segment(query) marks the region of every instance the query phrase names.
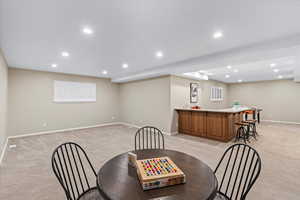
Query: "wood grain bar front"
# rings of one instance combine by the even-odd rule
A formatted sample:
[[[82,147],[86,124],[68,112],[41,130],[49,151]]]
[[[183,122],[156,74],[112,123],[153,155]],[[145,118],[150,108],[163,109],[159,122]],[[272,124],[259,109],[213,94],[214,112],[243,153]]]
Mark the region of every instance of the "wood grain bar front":
[[[231,140],[235,136],[236,132],[235,122],[241,121],[242,115],[242,111],[238,112],[217,112],[193,110],[177,110],[178,114],[178,121],[179,133],[202,137],[220,141],[227,142]]]

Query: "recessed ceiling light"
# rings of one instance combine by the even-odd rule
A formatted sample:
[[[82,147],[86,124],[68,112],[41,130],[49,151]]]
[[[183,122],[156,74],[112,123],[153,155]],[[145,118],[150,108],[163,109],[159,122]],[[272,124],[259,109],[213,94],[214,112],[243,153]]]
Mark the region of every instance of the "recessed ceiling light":
[[[228,64],[227,68],[230,69],[233,67],[229,65]]]
[[[273,72],[278,73],[279,71],[279,69],[274,69]]]
[[[64,57],[69,57],[70,54],[68,52],[64,51],[60,54]]]
[[[213,35],[214,40],[215,39],[218,39],[223,37],[223,32],[221,31],[216,31]]]
[[[158,58],[162,58],[164,55],[162,51],[157,51],[155,54],[156,57]]]
[[[238,69],[234,69],[234,70],[232,71],[236,73],[240,71]]]
[[[226,76],[225,74],[225,78],[230,78],[230,75],[227,74]]]
[[[280,75],[279,74],[278,79],[282,79],[283,77],[284,76]]]
[[[275,63],[272,63],[271,62],[270,67],[274,67],[278,64]]]
[[[106,75],[108,73],[105,69],[104,71],[103,69],[102,74]]]
[[[52,64],[51,66],[52,68],[56,68],[57,66],[57,64]]]
[[[208,80],[209,78],[207,77],[209,76],[200,72],[186,72],[188,73],[183,73],[183,75],[191,77],[194,77],[198,79],[204,80]]]
[[[85,34],[89,35],[93,34],[93,30],[90,28],[86,27],[82,29],[82,32]]]
[[[127,63],[123,63],[122,66],[122,68],[126,69],[127,67],[128,69],[128,64]]]

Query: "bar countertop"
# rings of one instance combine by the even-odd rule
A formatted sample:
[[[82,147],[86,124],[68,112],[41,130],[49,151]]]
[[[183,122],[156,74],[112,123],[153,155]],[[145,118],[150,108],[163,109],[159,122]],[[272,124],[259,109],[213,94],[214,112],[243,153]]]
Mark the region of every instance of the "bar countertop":
[[[210,112],[227,113],[237,113],[249,110],[251,110],[251,108],[245,107],[241,107],[239,108],[234,108],[218,109],[208,109],[202,108],[198,109],[184,108],[175,108],[175,110],[182,111],[187,111],[204,112]]]

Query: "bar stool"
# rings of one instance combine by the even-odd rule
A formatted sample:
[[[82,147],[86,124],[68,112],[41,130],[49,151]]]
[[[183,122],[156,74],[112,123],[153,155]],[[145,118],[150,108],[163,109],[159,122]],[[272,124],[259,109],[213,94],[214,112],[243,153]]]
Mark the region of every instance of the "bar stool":
[[[246,145],[247,141],[250,142],[249,139],[249,133],[250,127],[249,123],[240,122],[236,122],[235,125],[239,126],[238,127],[235,139],[235,142],[240,141],[238,140],[243,139],[243,140]]]
[[[257,140],[256,136],[258,136],[258,134],[256,130],[256,126],[257,120],[245,120],[241,122],[249,124],[249,128],[248,133],[249,131],[249,136],[251,136]]]
[[[254,110],[247,110],[243,112],[243,113],[245,117],[245,121],[248,121],[248,115],[252,115],[252,119],[256,119],[255,118]]]

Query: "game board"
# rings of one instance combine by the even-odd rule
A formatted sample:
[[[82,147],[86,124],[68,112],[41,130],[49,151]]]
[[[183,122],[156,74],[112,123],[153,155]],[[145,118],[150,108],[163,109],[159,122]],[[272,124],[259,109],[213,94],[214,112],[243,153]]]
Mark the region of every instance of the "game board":
[[[141,160],[137,160],[136,162],[137,172],[141,183],[144,190],[152,189],[157,188],[178,184],[185,183],[185,174],[176,165],[169,157],[161,157],[159,158],[154,158]]]

